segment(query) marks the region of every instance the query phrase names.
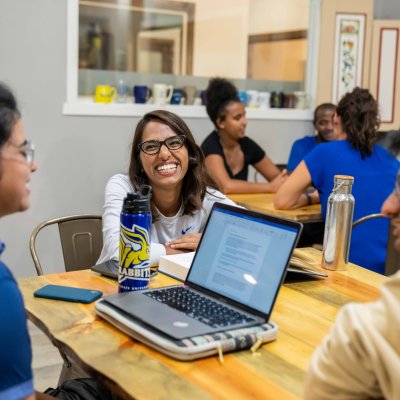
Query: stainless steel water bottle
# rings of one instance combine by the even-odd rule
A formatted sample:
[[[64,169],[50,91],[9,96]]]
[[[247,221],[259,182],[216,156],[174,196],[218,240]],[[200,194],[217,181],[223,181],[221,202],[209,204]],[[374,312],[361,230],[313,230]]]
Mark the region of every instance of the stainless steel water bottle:
[[[334,175],[334,187],[328,199],[325,226],[323,248],[322,267],[331,270],[344,270],[348,261],[352,228],[352,224],[355,200],[352,194],[352,187],[355,177],[343,175]]]
[[[119,292],[135,291],[145,289],[149,287],[150,275],[150,230],[152,221],[150,204],[151,194],[151,187],[143,184],[137,192],[133,193],[128,193],[124,200],[120,218],[119,268],[119,274],[118,278],[119,288]]]

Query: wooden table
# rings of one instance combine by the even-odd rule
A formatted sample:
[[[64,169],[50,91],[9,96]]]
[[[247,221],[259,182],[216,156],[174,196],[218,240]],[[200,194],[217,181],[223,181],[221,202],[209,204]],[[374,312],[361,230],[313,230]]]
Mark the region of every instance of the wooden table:
[[[263,346],[254,354],[247,350],[225,355],[223,364],[215,357],[189,362],[180,362],[163,355],[133,340],[96,316],[93,304],[87,305],[34,298],[33,292],[48,283],[100,289],[106,295],[117,292],[116,282],[100,276],[88,270],[26,278],[19,280],[29,318],[50,337],[53,342],[91,374],[100,379],[122,398],[149,399],[267,399],[280,400],[301,398],[307,366],[312,352],[329,330],[340,307],[351,300],[364,302],[376,299],[379,295],[378,288],[386,278],[365,269],[349,264],[347,272],[329,272],[329,279],[287,283],[281,288],[271,319],[279,325],[278,339]],[[175,282],[160,273],[152,282],[152,286],[164,286]],[[307,254],[320,259],[322,253],[312,248],[303,250]]]
[[[296,221],[305,222],[313,222],[322,221],[321,207],[320,203],[291,210],[279,210],[274,207],[273,202],[275,195],[274,193],[261,193],[259,194],[229,194],[228,197],[233,201],[249,209],[271,215]]]

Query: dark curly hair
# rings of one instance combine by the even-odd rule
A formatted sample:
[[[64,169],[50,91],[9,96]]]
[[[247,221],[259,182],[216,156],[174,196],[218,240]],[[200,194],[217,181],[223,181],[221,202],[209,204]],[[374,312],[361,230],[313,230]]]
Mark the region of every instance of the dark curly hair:
[[[186,123],[180,117],[173,113],[163,110],[158,110],[146,113],[136,126],[132,144],[129,171],[129,177],[134,189],[137,190],[142,184],[149,184],[148,178],[141,165],[139,156],[140,152],[139,145],[142,141],[143,133],[148,123],[154,121],[168,126],[178,135],[186,136],[185,145],[188,151],[189,161],[188,170],[183,180],[181,196],[183,207],[183,214],[193,215],[198,210],[202,208],[202,204],[207,191],[207,186],[215,187],[205,171],[204,156],[200,148],[196,143],[192,133]],[[158,217],[153,201],[151,205],[154,221]]]
[[[237,91],[236,87],[229,81],[225,79],[221,78],[214,78],[209,81],[208,86],[206,90],[206,109],[209,116],[214,125],[218,128],[217,123],[218,119],[224,120],[226,113],[226,109],[229,104],[233,103],[240,102]]]
[[[363,157],[371,155],[373,149],[378,137],[378,130],[380,123],[378,104],[369,91],[370,90],[355,87],[352,92],[345,94],[339,102],[336,111],[337,115],[341,118],[341,123],[342,129],[347,135],[347,139],[350,143],[352,147],[360,151]]]
[[[9,139],[11,135],[13,129],[15,125],[21,116],[20,112],[18,108],[16,99],[11,91],[7,86],[0,82],[0,150]]]

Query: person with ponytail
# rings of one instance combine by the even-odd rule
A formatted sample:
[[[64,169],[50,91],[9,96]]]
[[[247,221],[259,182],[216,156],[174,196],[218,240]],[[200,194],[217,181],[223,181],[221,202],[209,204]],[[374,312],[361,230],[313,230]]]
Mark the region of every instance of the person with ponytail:
[[[286,170],[280,172],[262,148],[245,134],[247,124],[245,106],[239,99],[236,87],[226,79],[215,78],[210,80],[206,93],[206,110],[215,127],[214,131],[203,141],[201,147],[205,156],[205,164],[208,173],[221,191],[225,193],[274,193],[288,176]],[[251,164],[268,182],[248,182],[248,168]]]
[[[400,164],[398,160],[384,148],[376,143],[380,121],[377,102],[368,90],[356,87],[352,92],[345,94],[339,103],[333,118],[334,128],[339,140],[320,144],[306,156],[278,191],[275,197],[274,204],[277,209],[293,209],[320,201],[323,215],[325,219],[328,198],[332,190],[334,182],[334,175],[349,175],[355,177],[352,192],[355,199],[354,220],[370,214],[379,213],[384,201],[392,191]],[[363,223],[353,230],[351,240],[349,261],[382,274],[384,273],[385,259],[388,234],[389,221],[381,218]],[[319,192],[308,193],[307,189],[312,184]]]

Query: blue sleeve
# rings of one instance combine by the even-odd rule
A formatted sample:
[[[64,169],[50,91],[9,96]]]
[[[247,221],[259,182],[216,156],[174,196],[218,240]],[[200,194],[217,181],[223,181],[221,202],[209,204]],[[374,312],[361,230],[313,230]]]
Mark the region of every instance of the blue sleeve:
[[[310,173],[312,182],[317,189],[321,187],[323,182],[324,176],[324,172],[323,168],[326,163],[321,163],[321,160],[325,160],[326,155],[324,150],[325,146],[322,144],[313,149],[312,151],[307,154],[304,158],[305,163]]]
[[[288,162],[287,167],[288,172],[292,172],[305,157],[308,153],[307,149],[303,146],[303,139],[299,139],[294,142],[292,146]]]
[[[0,400],[15,400],[30,396],[34,393],[32,373],[31,367],[32,357],[30,340],[27,327],[27,323],[22,296],[15,280],[10,272],[4,264],[0,261],[0,321],[1,321],[0,334]]]

